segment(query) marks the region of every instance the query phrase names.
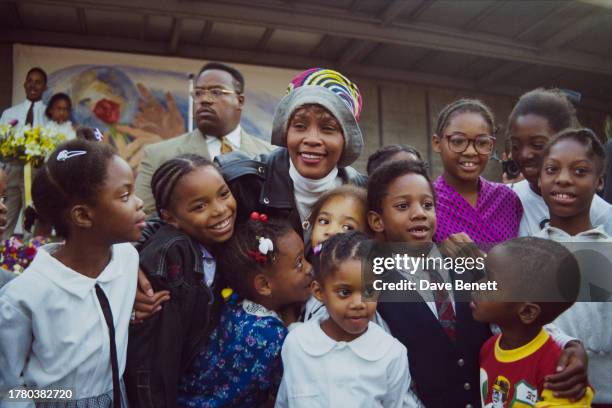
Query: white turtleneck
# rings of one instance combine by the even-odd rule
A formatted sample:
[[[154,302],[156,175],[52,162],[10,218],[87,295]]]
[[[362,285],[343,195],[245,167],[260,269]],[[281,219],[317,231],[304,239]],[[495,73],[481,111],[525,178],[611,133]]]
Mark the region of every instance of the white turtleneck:
[[[322,194],[330,190],[342,185],[342,180],[338,175],[338,168],[334,167],[326,176],[320,179],[312,179],[302,176],[297,170],[290,159],[289,174],[294,186],[294,196],[296,205],[302,222],[308,219],[313,205]]]

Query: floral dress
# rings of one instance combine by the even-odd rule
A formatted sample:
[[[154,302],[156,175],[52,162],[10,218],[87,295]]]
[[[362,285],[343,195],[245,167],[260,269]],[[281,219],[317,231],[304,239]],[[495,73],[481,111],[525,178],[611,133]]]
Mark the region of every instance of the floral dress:
[[[239,406],[255,406],[267,400],[270,393],[276,393],[282,376],[282,364],[280,354],[287,330],[276,313],[248,300],[244,300],[235,305],[225,304],[219,324],[212,334],[207,348],[198,355],[179,384],[178,399],[178,406],[205,408]]]

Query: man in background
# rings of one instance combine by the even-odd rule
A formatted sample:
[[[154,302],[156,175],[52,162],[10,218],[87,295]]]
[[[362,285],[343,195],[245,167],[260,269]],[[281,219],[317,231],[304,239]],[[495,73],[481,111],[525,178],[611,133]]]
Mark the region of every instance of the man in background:
[[[136,181],[136,193],[144,202],[144,211],[150,216],[156,209],[150,186],[152,175],[162,163],[181,154],[188,153],[198,154],[212,161],[217,156],[237,150],[241,151],[252,157],[271,152],[274,148],[270,144],[246,133],[240,126],[241,113],[245,102],[244,89],[244,79],[241,73],[234,68],[220,63],[210,63],[203,66],[198,75],[193,93],[194,115],[197,126],[196,130],[168,140],[145,146]]]
[[[29,125],[33,127],[44,126],[46,122],[45,114],[46,106],[42,101],[42,96],[47,88],[47,74],[41,67],[34,67],[28,71],[24,85],[26,97],[25,101],[9,108],[4,111],[0,119],[0,124],[13,124],[18,127]],[[7,224],[3,234],[4,239],[10,237],[13,233],[23,205],[24,195],[23,170],[23,164],[16,161],[6,161],[6,165],[5,170],[8,176],[8,181],[6,189]]]

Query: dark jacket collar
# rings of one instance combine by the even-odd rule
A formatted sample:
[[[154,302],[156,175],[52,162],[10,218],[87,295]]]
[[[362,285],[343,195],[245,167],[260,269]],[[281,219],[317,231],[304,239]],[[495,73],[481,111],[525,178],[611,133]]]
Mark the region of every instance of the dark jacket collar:
[[[266,159],[266,175],[260,196],[259,201],[271,207],[280,208],[285,208],[289,209],[294,207],[294,196],[293,183],[289,175],[289,156],[287,148],[276,148]]]

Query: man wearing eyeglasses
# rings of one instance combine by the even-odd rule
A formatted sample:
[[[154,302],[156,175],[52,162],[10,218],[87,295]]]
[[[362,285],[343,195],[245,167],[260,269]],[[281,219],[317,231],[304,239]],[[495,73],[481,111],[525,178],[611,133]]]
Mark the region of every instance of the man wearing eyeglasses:
[[[216,156],[238,150],[252,157],[271,152],[274,147],[267,142],[247,134],[240,126],[241,113],[245,102],[244,89],[244,80],[242,74],[234,68],[220,63],[207,63],[199,72],[193,92],[194,116],[197,126],[196,130],[168,140],[145,146],[136,181],[136,193],[144,202],[144,211],[148,214],[155,212],[155,205],[150,186],[152,175],[163,162],[184,153],[193,153],[198,154],[212,161]]]

